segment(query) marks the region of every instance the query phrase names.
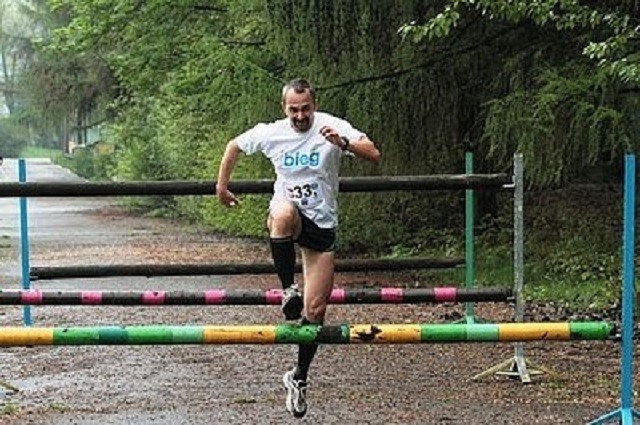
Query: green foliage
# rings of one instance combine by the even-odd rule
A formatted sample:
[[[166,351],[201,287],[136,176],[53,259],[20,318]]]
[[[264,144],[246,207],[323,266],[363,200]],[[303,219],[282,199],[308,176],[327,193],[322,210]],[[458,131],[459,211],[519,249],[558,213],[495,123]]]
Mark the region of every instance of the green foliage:
[[[512,152],[525,152],[526,176],[532,186],[555,186],[583,178],[596,166],[615,167],[622,152],[635,148],[640,130],[637,95],[628,83],[636,79],[634,43],[625,14],[638,13],[631,3],[595,8],[573,0],[511,1],[311,1],[302,0],[198,1],[54,0],[55,11],[70,18],[39,51],[47,61],[62,57],[47,93],[72,93],[53,109],[65,115],[85,101],[105,111],[107,141],[116,147],[115,155],[96,171],[96,158],[85,151],[74,166],[83,173],[129,180],[216,179],[218,163],[228,141],[258,122],[280,119],[280,89],[287,79],[307,76],[317,84],[320,109],[346,118],[369,135],[384,155],[378,168],[356,160],[343,162],[343,175],[402,175],[464,172],[464,153],[467,148],[475,149],[476,172],[510,171]],[[464,252],[464,200],[462,192],[341,194],[340,255],[402,256],[407,255],[462,256]],[[576,213],[577,209],[556,209],[556,204],[537,205],[529,199],[527,218],[528,293],[543,297],[572,297],[581,287],[616,286],[617,252],[608,236],[617,233],[597,227],[604,218]],[[197,221],[232,234],[264,237],[267,196],[243,196],[240,207],[226,210],[212,197],[177,197],[173,200],[145,198],[154,214],[169,214]],[[512,272],[511,237],[511,204],[508,196],[478,224],[478,284],[508,283]],[[232,178],[273,178],[272,166],[263,158],[241,158]],[[464,277],[459,269],[442,274],[459,283]],[[95,84],[99,75],[110,89]],[[611,206],[595,205],[593,211],[608,210]],[[38,75],[47,77],[45,60]],[[433,282],[441,274],[424,273]]]
[[[510,165],[512,152],[517,151],[524,155],[527,179],[543,186],[558,185],[580,175],[587,167],[601,162],[605,153],[611,163],[633,147],[628,135],[629,123],[623,111],[619,109],[619,100],[603,72],[590,75],[583,74],[581,70],[569,67],[568,69],[549,69],[540,73],[535,84],[536,90],[519,89],[500,99],[492,100],[485,105],[487,110],[483,138],[488,148],[488,155],[506,168]]]
[[[234,2],[220,1],[215,4],[196,1],[173,2],[157,1],[136,4],[120,0],[79,2],[71,0],[62,0],[52,3],[56,10],[65,10],[71,18],[69,25],[59,28],[47,46],[47,51],[78,55],[90,52],[98,52],[119,82],[123,94],[108,109],[117,113],[108,128],[107,139],[116,146],[116,163],[113,176],[122,179],[150,180],[185,179],[215,179],[217,163],[228,140],[258,120],[277,117],[278,106],[277,99],[281,81],[273,77],[268,69],[271,60],[266,49],[256,54],[264,32],[261,20],[262,2]],[[177,198],[173,204],[182,216],[214,223],[224,229],[260,229],[255,233],[261,233],[264,220],[261,214],[239,213],[238,217],[215,209],[211,202],[193,198]],[[264,161],[256,161],[252,167],[249,162],[239,165],[236,176],[248,178],[272,175]],[[233,219],[241,220],[239,226],[230,225]]]
[[[2,143],[0,150],[0,156],[7,157],[18,157],[23,148],[28,144],[28,131],[14,119],[8,118],[0,118],[0,140]]]
[[[546,303],[548,302],[569,307],[576,310],[588,308],[596,308],[609,307],[619,299],[619,288],[606,285],[599,281],[595,281],[578,282],[566,280],[559,277],[551,281],[541,283],[533,282],[525,288],[526,298],[527,302],[533,301]]]
[[[80,53],[74,52],[54,52],[45,50],[40,53],[39,60],[31,65],[26,73],[21,76],[20,86],[26,94],[27,107],[24,113],[34,125],[43,130],[58,125],[76,114],[78,108],[86,110],[100,111],[113,96],[113,80],[108,69],[99,57],[89,52]]]
[[[609,253],[601,253],[586,249],[577,245],[576,241],[571,241],[565,244],[561,244],[556,251],[556,255],[548,261],[545,277],[550,281],[552,276],[563,275],[569,280],[579,283],[594,281],[603,284],[612,284],[618,281],[621,260],[619,256]]]
[[[112,155],[99,153],[94,148],[77,148],[74,152],[72,156],[64,156],[60,154],[53,157],[54,162],[68,168],[76,174],[82,177],[93,180],[109,180],[113,174],[113,170],[115,167],[115,157]]]
[[[549,26],[557,30],[591,29],[602,28],[608,33],[609,38],[601,42],[591,42],[584,51],[593,58],[605,59],[628,49],[629,45],[635,37],[636,31],[631,25],[629,16],[620,9],[610,8],[599,8],[581,4],[579,0],[541,0],[537,1],[519,0],[448,0],[442,10],[423,24],[411,23],[402,27],[400,31],[404,37],[409,37],[414,41],[420,41],[425,38],[429,40],[448,36],[452,29],[460,25],[464,14],[475,13],[492,20],[496,19],[512,23],[518,23],[528,20],[541,27]]]
[[[513,45],[520,46],[513,55],[509,48],[497,54],[504,59],[503,65],[496,68],[498,78],[493,79],[492,89],[485,100],[482,117],[484,126],[482,153],[498,159],[498,166],[507,167],[512,153],[517,150],[525,154],[528,181],[539,186],[557,185],[571,180],[591,166],[604,161],[614,161],[621,153],[638,147],[637,134],[630,131],[632,126],[628,117],[637,115],[637,104],[626,93],[627,84],[640,82],[640,58],[637,48],[637,30],[632,23],[639,9],[630,2],[622,2],[616,6],[583,4],[577,0],[508,1],[504,0],[450,0],[425,16],[426,22],[413,21],[401,27],[400,32],[404,39],[419,43],[453,39],[464,40],[467,33],[481,18],[497,31],[489,39],[504,38],[506,34],[534,25],[526,38],[530,40],[526,45],[513,37]]]

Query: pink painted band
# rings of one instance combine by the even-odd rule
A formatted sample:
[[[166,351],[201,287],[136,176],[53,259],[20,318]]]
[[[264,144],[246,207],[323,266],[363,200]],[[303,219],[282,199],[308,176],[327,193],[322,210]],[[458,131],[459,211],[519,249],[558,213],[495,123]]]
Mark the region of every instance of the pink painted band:
[[[99,305],[103,303],[102,298],[102,292],[100,291],[81,291],[81,303],[84,304],[95,305]]]
[[[21,293],[21,302],[25,304],[41,304],[42,302],[43,296],[41,291],[39,290],[27,290],[22,292]]]
[[[207,290],[204,292],[205,304],[223,304],[226,300],[226,291],[223,289],[213,289],[211,290]]]
[[[266,291],[265,295],[266,303],[269,304],[276,304],[276,305],[281,303],[283,295],[282,290],[278,289],[270,289]]]
[[[142,303],[149,305],[160,305],[165,303],[166,291],[145,291],[142,295]]]
[[[382,302],[389,303],[398,303],[402,302],[403,298],[403,288],[381,288],[381,298]]]
[[[439,302],[455,302],[457,299],[457,288],[453,287],[444,287],[440,288],[434,288],[435,300]]]
[[[345,303],[346,299],[346,293],[345,289],[334,289],[331,294],[330,298],[330,302],[333,303],[337,304],[341,304]]]

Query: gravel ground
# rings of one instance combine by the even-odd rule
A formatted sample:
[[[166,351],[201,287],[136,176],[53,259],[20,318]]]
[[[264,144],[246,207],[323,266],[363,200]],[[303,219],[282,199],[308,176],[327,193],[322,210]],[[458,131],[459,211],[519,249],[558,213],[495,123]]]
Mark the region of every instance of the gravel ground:
[[[296,421],[285,412],[281,375],[294,364],[294,346],[175,346],[21,347],[0,349],[0,380],[21,388],[18,393],[0,389],[0,424],[164,424],[259,423],[476,424],[583,424],[619,406],[619,343],[608,341],[528,343],[524,346],[527,360],[556,372],[536,376],[528,386],[503,376],[490,376],[478,382],[469,378],[513,356],[513,345],[492,343],[476,344],[323,346],[311,371],[308,416]],[[189,263],[223,261],[266,261],[270,257],[264,241],[236,240],[173,221],[128,216],[110,199],[47,199],[30,200],[31,265],[38,266],[109,264]],[[277,308],[268,306],[146,307],[107,307],[53,306],[32,308],[36,326],[172,324],[273,324],[283,320]],[[272,288],[279,284],[274,276],[122,278],[37,281],[35,287],[43,289],[97,289],[110,290],[139,289]],[[460,317],[464,308],[458,305],[330,306],[329,321],[355,323],[444,323]],[[19,276],[16,200],[0,199],[0,287],[18,288]],[[337,286],[381,285],[385,286],[416,285],[410,275],[372,274],[344,274],[337,277]],[[513,306],[489,303],[476,305],[477,316],[494,322],[512,319]],[[73,176],[45,162],[32,162],[34,177],[74,180]],[[22,307],[0,307],[0,326],[22,325]],[[528,309],[530,318],[557,317],[568,313],[546,306]]]

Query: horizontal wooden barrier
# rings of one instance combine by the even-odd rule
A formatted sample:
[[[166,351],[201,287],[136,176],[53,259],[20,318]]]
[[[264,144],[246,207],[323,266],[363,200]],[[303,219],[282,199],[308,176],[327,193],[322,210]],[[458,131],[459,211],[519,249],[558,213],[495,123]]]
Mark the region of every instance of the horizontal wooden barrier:
[[[388,344],[465,342],[516,342],[546,340],[566,341],[571,340],[600,340],[608,338],[612,327],[606,322],[573,322],[553,323],[540,323],[460,324],[395,324],[319,325],[264,325],[158,326],[38,328],[26,328],[22,327],[0,328],[0,346],[71,345],[158,345],[207,344],[341,344],[373,343]]]
[[[78,278],[91,278],[125,276],[180,276],[213,275],[264,274],[272,274],[277,272],[273,263],[230,263],[224,264],[132,265],[101,265],[53,267],[31,267],[29,277],[33,280],[44,280]],[[464,259],[458,258],[444,259],[422,258],[396,258],[392,259],[363,259],[335,260],[335,272],[359,272],[405,270],[416,269],[432,269],[453,268],[464,264]],[[296,272],[301,272],[301,264],[296,264]]]
[[[139,181],[117,182],[19,182],[0,183],[0,197],[87,197],[116,196],[215,195],[216,181],[193,180],[195,181]],[[505,174],[462,174],[456,175],[406,176],[355,177],[340,177],[339,188],[340,192],[361,192],[476,189],[487,188],[500,188],[512,183],[512,178]],[[238,180],[229,182],[229,190],[237,194],[267,194],[273,192],[274,180]]]
[[[98,291],[92,290],[70,291],[18,290],[0,290],[0,305],[142,305],[146,306],[193,305],[280,305],[282,298],[282,289],[273,289],[265,291],[255,290],[239,290],[212,289],[204,291],[162,291],[158,290],[136,291]],[[334,289],[328,301],[332,304],[408,304],[450,302],[482,302],[486,301],[503,302],[512,300],[512,290],[503,288],[465,288],[449,287],[427,288],[388,288]]]

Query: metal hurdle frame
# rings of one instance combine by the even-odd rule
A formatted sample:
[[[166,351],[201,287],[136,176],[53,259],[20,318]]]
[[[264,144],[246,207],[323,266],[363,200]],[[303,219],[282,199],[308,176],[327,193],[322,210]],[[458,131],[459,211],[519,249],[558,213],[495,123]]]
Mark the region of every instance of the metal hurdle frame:
[[[524,163],[522,154],[516,153],[514,157],[514,173],[513,178],[514,200],[513,220],[514,232],[514,247],[513,251],[514,259],[514,272],[515,322],[522,322],[524,318]],[[514,346],[514,356],[472,377],[471,380],[478,380],[492,374],[503,375],[518,379],[523,383],[531,383],[531,375],[537,375],[545,373],[557,375],[549,369],[532,363],[525,358],[524,347],[521,342],[516,342]]]
[[[617,419],[624,425],[633,425],[633,418],[640,418],[640,413],[633,408],[633,343],[635,304],[635,192],[636,164],[634,155],[626,155],[625,162],[623,255],[621,390],[621,406],[589,423],[598,425]],[[113,327],[108,329],[92,328],[75,328],[74,332],[91,343],[120,344],[127,343],[131,332],[139,339],[137,343],[151,344],[162,343],[173,343],[175,337],[186,338],[178,343],[202,343],[199,336],[194,336],[193,332],[206,331],[205,327],[199,327],[159,329],[161,337],[153,335],[154,328],[131,328]],[[514,268],[515,319],[522,322],[524,314],[523,290],[524,276],[523,221],[523,163],[521,154],[515,154],[514,159]],[[431,341],[421,327],[426,327],[437,332],[438,326],[461,326],[457,325],[422,325],[418,324],[403,328],[392,328],[399,325],[381,325],[390,334],[389,339],[379,339],[374,331],[374,325],[356,325],[348,330],[355,330],[356,335],[365,336],[360,342],[402,343]],[[478,375],[474,379],[507,367],[509,371],[505,374],[518,377],[524,382],[530,382],[530,375],[524,355],[522,341],[540,340],[538,326],[547,332],[547,327],[561,325],[545,323],[531,324],[534,335],[514,336],[503,340],[516,342],[514,357]],[[69,330],[52,328],[34,328],[26,329],[14,328],[0,334],[1,346],[36,345],[55,345],[55,332],[63,334]],[[273,328],[274,341],[282,343],[293,343],[300,342],[317,343],[317,336],[321,329],[293,325],[286,329],[296,335],[293,340],[285,338],[276,341],[277,328]],[[21,240],[22,254],[28,261],[28,242],[26,216],[26,200],[20,195],[21,214],[21,238],[26,237],[25,241]],[[471,331],[482,340],[489,341],[487,332],[492,326],[491,335],[495,335],[495,326],[505,326],[505,324],[489,325],[464,324],[465,333]],[[328,329],[335,331],[330,338],[338,338],[327,343],[346,343],[345,329],[343,325]],[[572,324],[566,324],[569,330],[553,328],[557,333],[552,339],[573,339]],[[242,339],[231,343],[272,343]],[[598,333],[598,337],[581,339],[603,339],[608,330]],[[20,172],[20,182],[26,181],[26,169]],[[215,336],[209,343],[230,343],[226,340],[216,340]],[[457,342],[477,340],[466,336]],[[18,390],[6,383],[0,382],[6,388]],[[224,329],[209,329],[215,332],[225,332]],[[467,202],[473,202],[473,197],[467,197]],[[23,257],[23,284],[25,272]],[[466,272],[466,276],[473,276],[472,272]],[[473,283],[473,278],[464,283]],[[27,266],[27,283],[29,275]],[[248,329],[249,333],[256,330]],[[420,332],[419,338],[415,332]],[[19,166],[24,167],[24,162]]]
[[[475,287],[474,216],[474,188],[483,187],[510,188],[514,189],[514,291],[516,303],[516,320],[522,320],[524,308],[523,303],[523,165],[522,154],[514,154],[514,176],[510,183],[504,174],[493,174],[477,175],[473,174],[473,153],[468,151],[465,155],[465,175],[406,176],[375,178],[341,178],[340,187],[342,191],[351,192],[394,190],[442,190],[465,189],[465,288],[469,289]],[[211,194],[216,182],[201,181],[169,182],[82,183],[82,190],[78,193],[79,184],[26,183],[26,172],[20,176],[20,184],[4,184],[2,196],[13,196],[20,195],[21,236],[23,280],[23,290],[29,290],[31,278],[39,279],[37,267],[34,274],[29,269],[27,218],[25,196],[101,196],[116,195],[125,196],[148,195],[172,195]],[[478,375],[474,379],[499,370],[507,366],[510,370],[507,374],[515,374],[524,382],[530,382],[530,373],[527,369],[522,344],[517,344],[514,358]],[[230,186],[236,193],[271,193],[273,181],[268,180],[240,181],[231,182]],[[476,323],[473,301],[466,301],[465,306],[465,314],[464,321],[468,324]],[[111,270],[106,268],[100,272],[100,276],[107,276],[112,271],[118,275],[130,275],[141,271],[117,271],[118,265]],[[24,321],[26,326],[31,326],[30,306],[24,305]],[[55,276],[55,270],[44,270],[40,267],[41,275],[45,276],[65,277],[64,272]],[[445,262],[434,267],[444,267],[453,265]],[[86,270],[75,270],[77,277]],[[147,269],[142,275],[151,275]]]

